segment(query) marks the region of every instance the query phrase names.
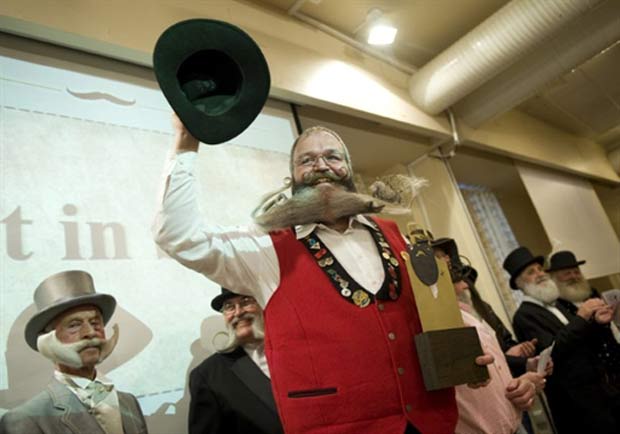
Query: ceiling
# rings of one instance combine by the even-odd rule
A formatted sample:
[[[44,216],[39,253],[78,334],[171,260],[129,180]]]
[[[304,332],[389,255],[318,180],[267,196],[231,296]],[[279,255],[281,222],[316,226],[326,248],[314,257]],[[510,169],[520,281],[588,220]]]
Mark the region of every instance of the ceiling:
[[[290,13],[297,19],[309,17],[345,36],[363,43],[368,30],[367,19],[369,11],[376,8],[382,11],[382,18],[392,23],[399,30],[393,46],[381,49],[382,53],[415,70],[419,69],[509,2],[505,0],[293,0],[249,0],[256,5],[285,14]],[[615,42],[562,75],[556,77],[538,89],[527,99],[519,104],[516,108],[568,132],[594,140],[602,145],[609,151],[620,147],[620,67],[620,40]],[[620,0],[606,0],[610,2],[620,2]]]

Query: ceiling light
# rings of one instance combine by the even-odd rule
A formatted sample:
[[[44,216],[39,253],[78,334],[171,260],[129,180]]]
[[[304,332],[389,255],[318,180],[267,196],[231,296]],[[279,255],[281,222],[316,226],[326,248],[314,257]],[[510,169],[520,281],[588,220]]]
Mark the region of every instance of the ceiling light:
[[[376,25],[371,28],[369,33],[367,42],[371,45],[387,45],[392,44],[395,38],[396,34],[398,30],[393,27],[385,25]]]

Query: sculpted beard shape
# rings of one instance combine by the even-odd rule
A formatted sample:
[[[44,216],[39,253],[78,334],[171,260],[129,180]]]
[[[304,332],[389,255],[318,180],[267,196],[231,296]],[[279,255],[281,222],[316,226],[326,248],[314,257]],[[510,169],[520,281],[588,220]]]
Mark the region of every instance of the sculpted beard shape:
[[[54,330],[39,336],[37,340],[37,348],[42,355],[55,363],[62,364],[77,369],[84,367],[80,354],[83,349],[94,346],[100,348],[99,364],[108,357],[117,344],[119,336],[117,323],[113,327],[113,336],[108,339],[92,338],[94,339],[86,339],[76,342],[67,344],[59,341]]]
[[[357,214],[376,213],[382,210],[385,204],[378,200],[366,195],[349,192],[338,186],[327,182],[313,186],[298,187],[295,193],[291,198],[272,206],[262,214],[255,217],[255,222],[267,231],[271,231],[311,223],[332,223],[343,217],[353,216]]]
[[[257,340],[263,340],[265,335],[264,328],[264,322],[262,314],[256,314],[245,312],[232,320],[230,323],[226,324],[228,338],[226,343],[222,345],[218,352],[227,353],[231,352],[237,348],[240,344],[235,332],[235,325],[242,320],[252,320],[252,325],[253,337]]]

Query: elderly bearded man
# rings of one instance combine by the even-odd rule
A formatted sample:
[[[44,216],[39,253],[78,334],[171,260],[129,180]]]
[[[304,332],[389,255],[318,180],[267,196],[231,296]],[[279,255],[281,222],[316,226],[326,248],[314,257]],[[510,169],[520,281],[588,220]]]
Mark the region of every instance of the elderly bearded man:
[[[25,337],[30,347],[55,363],[56,368],[53,379],[44,391],[27,402],[5,414],[0,424],[2,434],[62,434],[67,433],[110,434],[146,434],[147,430],[144,418],[136,398],[132,395],[117,391],[114,386],[97,375],[96,365],[102,362],[113,350],[118,340],[118,329],[116,325],[114,337],[106,340],[104,326],[113,314],[116,304],[115,298],[107,294],[96,293],[91,275],[83,271],[64,271],[49,277],[35,289],[34,300],[38,311],[26,324]]]
[[[599,355],[599,338],[612,319],[612,311],[601,299],[587,299],[573,311],[556,302],[560,294],[556,285],[543,268],[543,256],[534,257],[526,247],[519,247],[510,253],[504,261],[504,267],[510,274],[510,284],[513,289],[521,289],[525,294],[522,303],[514,315],[513,324],[516,336],[521,340],[538,339],[537,346],[538,352],[554,343],[552,354],[555,372],[549,377],[546,392],[554,421],[559,434],[582,433],[612,434],[620,432],[620,409],[618,402],[620,391],[609,383]]]
[[[398,434],[405,433],[444,434],[454,431],[457,415],[453,388],[428,393],[424,387],[413,338],[421,329],[409,279],[400,254],[406,249],[405,241],[394,223],[362,215],[380,210],[375,199],[355,193],[348,150],[337,133],[322,127],[314,127],[302,133],[293,145],[290,158],[293,196],[259,208],[264,212],[256,217],[257,225],[246,227],[224,227],[204,222],[198,209],[192,167],[199,144],[175,117],[176,138],[174,159],[165,179],[164,195],[154,229],[156,240],[160,247],[181,263],[239,294],[253,295],[264,310],[266,335],[265,348],[276,403],[285,432],[323,434]],[[493,359],[489,356],[477,361],[484,365]]]
[[[268,367],[264,353],[264,329],[262,311],[253,297],[236,294],[222,287],[222,293],[213,299],[211,305],[213,309],[222,312],[228,331],[228,340],[217,353],[209,357],[191,372],[189,384],[191,397],[189,415],[189,434],[279,434],[283,433],[272,393]]]

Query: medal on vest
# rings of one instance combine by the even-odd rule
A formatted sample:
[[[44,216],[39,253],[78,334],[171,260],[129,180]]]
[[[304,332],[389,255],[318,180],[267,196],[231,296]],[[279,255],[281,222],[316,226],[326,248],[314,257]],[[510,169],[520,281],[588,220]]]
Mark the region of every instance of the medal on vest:
[[[314,232],[301,239],[319,267],[325,272],[340,295],[344,299],[360,308],[364,308],[368,306],[374,301],[375,297],[382,300],[397,300],[400,295],[400,275],[398,271],[400,264],[377,225],[373,223],[372,228],[369,232],[375,242],[384,270],[385,277],[382,286],[375,296],[360,285],[350,276],[327,247],[323,245]],[[359,288],[354,290],[350,288]]]

